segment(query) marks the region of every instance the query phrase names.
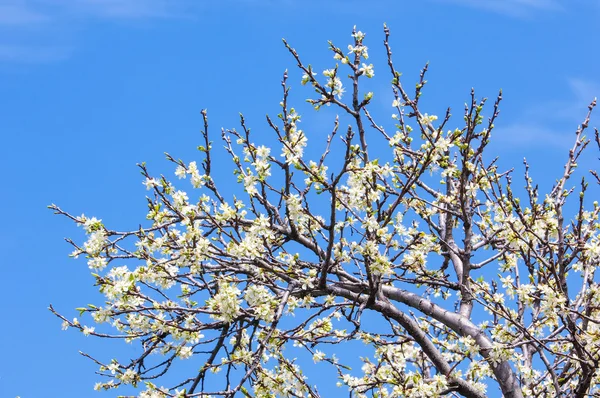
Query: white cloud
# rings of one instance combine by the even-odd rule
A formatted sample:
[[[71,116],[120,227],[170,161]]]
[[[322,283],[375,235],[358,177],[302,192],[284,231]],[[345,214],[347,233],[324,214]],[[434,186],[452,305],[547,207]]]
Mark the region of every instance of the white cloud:
[[[53,20],[65,20],[79,18],[95,17],[100,18],[129,18],[133,19],[144,18],[159,18],[179,16],[194,3],[187,0],[174,1],[164,0],[0,0],[0,25],[28,25]]]
[[[0,25],[24,25],[33,24],[45,21],[49,18],[42,13],[38,12],[33,9],[24,1],[5,1],[0,3]]]
[[[440,1],[449,2],[476,8],[478,8],[511,16],[520,17],[528,16],[540,11],[555,11],[563,9],[565,5],[570,4],[565,0],[437,0]]]
[[[572,145],[574,140],[572,134],[568,131],[558,131],[554,128],[541,126],[533,123],[521,122],[517,122],[504,126],[499,126],[494,129],[492,142],[502,147],[521,148],[551,148],[564,150]]]
[[[72,17],[123,18],[136,19],[145,18],[166,18],[182,16],[184,11],[190,7],[193,3],[186,0],[172,1],[174,0],[36,0],[43,3],[55,5],[55,11]]]
[[[578,103],[579,102],[589,103],[596,97],[600,96],[600,85],[596,82],[578,78],[570,78],[568,81],[572,92],[573,92]]]
[[[66,47],[42,46],[12,45],[4,45],[0,44],[0,62],[38,63],[56,62],[64,59],[68,57],[72,49]]]
[[[580,123],[587,112],[587,108],[593,99],[600,96],[600,84],[594,81],[580,78],[567,78],[568,94],[559,99],[544,102],[530,106],[523,114],[523,117],[532,120],[543,120],[547,122],[561,122]]]
[[[571,146],[574,141],[574,134],[577,128],[583,121],[588,111],[588,106],[594,98],[600,96],[600,86],[597,82],[580,78],[569,78],[567,82],[569,89],[569,93],[559,100],[541,102],[526,109],[517,117],[513,123],[504,126],[499,122],[495,132],[493,141],[503,146],[512,145],[531,147],[558,148],[563,149]]]
[[[3,60],[18,61],[22,58],[26,62],[35,58],[28,55],[27,48],[62,47],[70,47],[64,40],[77,36],[72,32],[75,28],[90,19],[117,20],[142,20],[172,18],[188,18],[196,14],[199,9],[211,3],[216,4],[246,3],[267,6],[299,6],[304,3],[293,0],[0,0],[0,47],[6,48],[5,52],[15,56],[2,56]],[[518,17],[532,15],[538,12],[563,10],[576,4],[591,4],[600,5],[600,0],[429,0],[444,3],[478,8]],[[355,7],[344,7],[341,1],[358,3],[358,0],[332,0],[323,4],[340,12],[344,12]],[[383,0],[373,0],[369,8],[379,12],[387,6]],[[49,60],[53,57],[37,57],[41,60],[45,59]],[[317,0],[305,0],[312,2]]]
[[[21,0],[0,0],[0,62],[23,63],[41,63],[58,61],[67,57],[72,46],[69,42],[76,36],[74,30],[88,19],[118,20],[144,20],[161,18],[188,18],[190,9],[199,7],[201,1],[183,0]]]

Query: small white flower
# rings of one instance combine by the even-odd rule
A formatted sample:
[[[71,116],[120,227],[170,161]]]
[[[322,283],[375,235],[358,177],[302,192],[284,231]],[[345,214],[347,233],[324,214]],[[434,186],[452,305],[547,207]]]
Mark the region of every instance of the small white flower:
[[[176,169],[175,174],[179,179],[183,179],[186,178],[186,169],[182,166],[178,166]]]
[[[90,334],[94,332],[95,328],[94,327],[84,326],[82,330],[82,331],[85,336],[89,336]]]
[[[158,186],[158,183],[156,179],[152,178],[146,178],[146,179],[143,183],[146,187],[147,190],[149,190],[153,188],[154,187]]]
[[[322,361],[325,357],[325,353],[318,350],[317,349],[313,355],[313,361],[316,363]]]
[[[183,359],[187,359],[191,357],[193,353],[193,351],[192,347],[186,346],[179,348],[178,354],[179,358]]]
[[[366,65],[365,63],[362,63],[362,67],[358,70],[361,72],[367,77],[370,78],[374,77],[374,73],[373,64]]]

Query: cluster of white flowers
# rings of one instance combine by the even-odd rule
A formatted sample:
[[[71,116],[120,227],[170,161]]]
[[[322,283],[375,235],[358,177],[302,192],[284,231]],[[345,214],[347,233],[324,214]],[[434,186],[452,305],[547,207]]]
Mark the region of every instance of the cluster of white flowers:
[[[308,391],[304,382],[305,376],[303,376],[298,365],[285,363],[281,363],[274,370],[262,369],[258,374],[257,380],[254,384],[254,393],[257,398],[270,398],[275,397],[290,398],[302,396],[306,396]]]
[[[206,176],[200,174],[199,170],[195,161],[191,161],[187,167],[180,165],[176,168],[175,174],[178,178],[183,179],[181,178],[186,178],[189,173],[191,182],[194,188],[200,188],[205,185]],[[147,181],[146,185],[147,187],[150,185],[154,186],[154,184]]]
[[[348,45],[348,55],[355,54],[365,59],[365,60],[369,58],[367,46],[362,44],[365,37],[365,33],[358,31],[352,35],[355,39],[357,45],[351,46],[353,45]]]
[[[241,308],[240,290],[233,284],[225,280],[221,280],[218,285],[218,291],[214,296],[207,300],[207,307],[214,312],[211,316],[215,319],[230,323],[240,314]]]
[[[107,240],[106,231],[103,229],[97,229],[90,233],[89,234],[88,239],[83,246],[86,253],[89,257],[96,257],[100,255],[102,251],[106,248]],[[93,269],[92,264],[88,264],[92,267]]]
[[[268,322],[272,322],[275,314],[274,310],[277,302],[274,296],[263,286],[250,285],[245,292],[244,298],[248,304],[254,311],[257,318]]]
[[[285,158],[287,163],[295,166],[299,166],[299,160],[303,157],[305,148],[307,144],[307,138],[303,131],[297,128],[297,125],[300,120],[300,116],[292,109],[288,117],[289,128],[283,143],[281,156]]]
[[[327,181],[327,173],[328,167],[324,165],[318,165],[315,161],[310,160],[308,170],[305,170],[305,174],[308,176],[305,180],[305,184],[308,185],[314,184],[315,189],[318,190],[322,188],[324,183]]]
[[[239,176],[240,180],[243,182],[246,192],[250,195],[257,195],[258,191],[255,185],[259,182],[263,182],[271,175],[270,170],[271,165],[269,161],[270,152],[270,148],[263,146],[256,147],[249,145],[244,148],[245,157],[244,160],[251,163],[254,168],[254,172],[248,167],[243,174]],[[251,162],[251,157],[255,160]]]
[[[339,191],[342,200],[347,204],[350,209],[354,209],[360,211],[366,210],[370,203],[375,202],[381,197],[382,191],[378,189],[373,189],[371,179],[372,181],[374,174],[384,178],[390,175],[392,171],[391,167],[387,164],[381,166],[375,161],[363,165],[359,157],[353,158],[348,167],[348,175],[346,185],[341,187]]]
[[[264,215],[260,215],[252,224],[245,233],[242,240],[238,242],[231,240],[227,247],[228,253],[239,258],[254,258],[259,257],[265,252],[265,243],[271,243],[277,240],[277,236],[274,231],[270,228],[270,220]]]
[[[309,218],[302,204],[302,200],[300,196],[296,194],[290,194],[285,200],[290,220],[292,222],[303,232],[308,229],[308,222]]]
[[[336,96],[341,99],[345,90],[343,84],[341,80],[337,75],[337,69],[327,69],[322,72],[324,76],[329,78],[326,83],[326,87],[330,88],[331,95]]]

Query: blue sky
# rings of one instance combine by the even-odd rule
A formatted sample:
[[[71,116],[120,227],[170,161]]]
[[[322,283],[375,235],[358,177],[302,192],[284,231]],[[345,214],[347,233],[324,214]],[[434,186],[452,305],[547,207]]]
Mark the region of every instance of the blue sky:
[[[172,176],[173,169],[164,159],[163,151],[193,161],[201,127],[200,109],[207,107],[215,140],[221,127],[235,128],[241,111],[255,131],[267,131],[264,114],[276,115],[280,97],[280,78],[285,69],[296,65],[281,43],[282,36],[317,70],[333,67],[327,39],[342,47],[349,43],[353,24],[366,33],[376,72],[373,87],[382,113],[392,111],[382,45],[384,21],[390,26],[396,67],[403,72],[407,82],[414,82],[425,62],[430,61],[430,72],[424,96],[433,113],[442,113],[447,105],[454,109],[456,126],[460,126],[462,108],[472,86],[480,96],[494,97],[501,87],[504,91],[504,101],[492,150],[506,167],[518,166],[525,155],[532,164],[532,173],[547,189],[561,170],[573,132],[585,115],[587,103],[600,94],[600,55],[597,42],[600,13],[599,0],[473,0],[373,1],[255,0],[0,0],[0,130],[3,135],[1,206],[4,220],[0,225],[2,327],[0,331],[0,396],[21,398],[110,396],[114,393],[93,393],[95,365],[78,355],[78,350],[124,349],[60,330],[60,322],[45,309],[51,303],[67,315],[75,316],[74,308],[98,300],[85,262],[68,259],[69,248],[63,237],[81,238],[81,231],[45,208],[52,202],[75,214],[95,215],[117,229],[137,228],[145,213],[145,191],[135,163],[146,161],[152,171]],[[299,85],[299,75],[293,71],[293,100],[300,103],[312,93]],[[321,116],[306,116],[303,129],[320,129]],[[596,167],[596,157],[586,157],[582,167]]]

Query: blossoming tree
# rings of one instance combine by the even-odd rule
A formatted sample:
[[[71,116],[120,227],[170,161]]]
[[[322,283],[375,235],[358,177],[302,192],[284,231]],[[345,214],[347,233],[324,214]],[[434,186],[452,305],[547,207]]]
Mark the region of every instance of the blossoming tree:
[[[187,163],[167,156],[176,165],[175,176],[191,181],[192,191],[183,192],[165,177],[152,177],[145,164],[139,165],[149,191],[147,225],[125,232],[115,230],[93,217],[71,215],[53,204],[50,208],[84,227],[89,239],[81,245],[73,242],[75,256],[85,256],[106,303],[79,308],[83,320],[71,319],[50,308],[69,327],[100,338],[120,338],[140,346],[133,360],[93,358],[106,378],[96,385],[97,390],[136,385],[140,397],[320,397],[319,380],[308,379],[300,361],[286,355],[292,348],[335,370],[341,387],[356,397],[414,397],[459,396],[481,398],[500,390],[505,397],[599,396],[600,392],[600,292],[596,270],[600,262],[599,205],[586,199],[586,171],[574,182],[578,160],[589,143],[600,146],[597,129],[594,141],[586,138],[590,112],[575,134],[564,170],[549,193],[540,194],[525,169],[524,199],[519,199],[509,171],[503,172],[486,155],[502,95],[484,118],[484,100],[478,101],[472,91],[459,127],[450,129],[450,113],[439,119],[420,110],[427,66],[423,69],[414,93],[404,87],[392,60],[389,32],[385,27],[385,48],[395,111],[391,121],[380,125],[369,110],[373,93],[360,91],[360,82],[374,76],[362,33],[354,29],[348,52],[329,43],[336,66],[318,74],[284,41],[303,75],[302,84],[312,86],[317,96],[307,101],[317,110],[327,104],[351,121],[344,128],[336,118],[326,139],[310,147],[298,114],[290,105],[287,73],[283,76],[281,110],[277,119],[266,118],[276,146],[258,145],[242,117],[240,130],[224,130],[220,136],[240,186],[236,196],[224,193],[225,177],[214,178],[215,153],[205,110],[201,159]],[[369,348],[358,368],[336,355],[358,339]],[[174,375],[168,371],[184,360],[196,365]],[[348,72],[349,90],[345,97],[343,80]],[[595,171],[588,178],[600,184]],[[312,157],[320,143],[325,149]]]

